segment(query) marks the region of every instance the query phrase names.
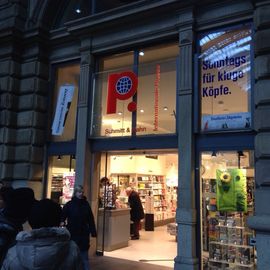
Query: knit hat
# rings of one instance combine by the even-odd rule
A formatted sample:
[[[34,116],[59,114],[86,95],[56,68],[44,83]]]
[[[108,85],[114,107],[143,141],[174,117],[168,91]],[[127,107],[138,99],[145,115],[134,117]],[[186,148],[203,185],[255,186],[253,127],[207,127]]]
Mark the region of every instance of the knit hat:
[[[32,189],[27,187],[22,187],[24,188],[19,188],[11,190],[5,194],[4,198],[6,205],[3,211],[4,215],[13,220],[19,222],[23,223],[27,220],[28,216],[33,204],[35,201],[34,193]]]
[[[30,226],[34,229],[36,229],[44,227],[56,227],[60,225],[61,219],[62,209],[60,205],[53,201],[49,199],[43,199],[41,200],[36,202],[33,206],[31,212],[29,216],[29,221],[28,219]]]

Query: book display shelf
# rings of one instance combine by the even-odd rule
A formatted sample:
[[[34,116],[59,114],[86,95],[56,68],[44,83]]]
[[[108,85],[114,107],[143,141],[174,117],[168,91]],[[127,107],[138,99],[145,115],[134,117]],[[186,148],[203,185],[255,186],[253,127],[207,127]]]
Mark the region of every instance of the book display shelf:
[[[202,187],[203,191],[202,196],[202,214],[203,236],[202,241],[204,253],[209,255],[204,257],[204,269],[209,269],[213,270],[222,269],[238,270],[247,269],[256,269],[256,255],[254,246],[252,244],[252,240],[254,237],[254,232],[247,227],[247,218],[251,215],[253,215],[253,201],[254,179],[253,177],[245,177],[245,192],[244,196],[246,204],[245,211],[221,211],[219,208],[226,206],[217,201],[223,199],[223,198],[217,196],[217,190],[219,183],[216,179],[202,179]]]
[[[165,176],[161,175],[132,174],[129,175],[113,174],[110,176],[111,181],[115,184],[119,194],[124,196],[124,190],[129,186],[131,186],[139,193],[141,201],[145,211],[145,213],[154,214],[154,218],[155,222],[162,221],[174,218],[175,216],[177,193],[176,188],[166,186]]]

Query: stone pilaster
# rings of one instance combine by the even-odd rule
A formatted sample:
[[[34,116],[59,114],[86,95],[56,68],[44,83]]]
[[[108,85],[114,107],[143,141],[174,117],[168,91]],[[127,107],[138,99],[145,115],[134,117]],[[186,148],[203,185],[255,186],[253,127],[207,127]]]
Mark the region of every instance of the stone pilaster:
[[[8,60],[0,61],[0,125],[0,132],[1,136],[0,141],[0,179],[6,181],[10,181],[13,179],[14,169],[14,161],[16,154],[16,150],[19,155],[19,148],[17,151],[15,147],[14,141],[16,141],[16,131],[17,115],[16,108],[18,103],[19,83],[18,79],[20,74],[20,64],[16,61],[10,56]],[[24,172],[28,170],[28,168],[24,168]],[[0,55],[2,50],[0,49]]]
[[[270,38],[270,33],[269,29],[270,25],[270,1],[255,1],[257,2],[254,15],[255,29],[254,46],[255,44],[255,86],[254,90],[255,110],[255,129],[258,132],[255,139],[255,155],[256,159],[255,164],[255,179],[256,183],[255,200],[255,215],[248,220],[248,225],[255,230],[256,234],[257,264],[257,269],[261,270],[268,269],[270,264],[270,252],[269,248],[270,238],[270,208],[267,207],[270,195],[270,179],[269,175],[270,161],[270,93]]]
[[[0,120],[1,124],[0,133],[0,179],[11,182],[12,186],[29,186],[34,188],[37,197],[41,197],[42,189],[43,167],[45,135],[47,128],[47,104],[48,84],[48,66],[43,48],[46,43],[44,39],[44,33],[34,30],[32,35],[30,28],[26,35],[25,28],[25,23],[27,19],[27,15],[28,1],[22,0],[20,1],[2,1],[0,4],[0,42],[0,96],[1,100],[0,105]]]
[[[76,184],[86,185],[89,179],[90,172],[89,167],[90,163],[88,142],[87,138],[88,118],[89,89],[90,81],[90,73],[92,69],[93,60],[90,51],[91,42],[88,38],[87,40],[82,40],[81,45],[81,56],[80,79],[80,87],[78,93],[78,106],[77,129],[77,134],[76,157]]]
[[[19,82],[20,78],[21,64],[20,66],[22,47],[18,44],[22,44],[22,33],[25,16],[25,7],[23,2],[19,2],[1,1],[0,6],[0,135],[0,179],[6,181],[11,181],[14,179],[15,169],[15,162],[16,156],[21,156],[22,150],[16,148],[16,141],[17,109],[19,98],[20,83]],[[28,172],[29,168],[26,166],[22,168],[16,168],[22,170],[23,174]]]
[[[76,184],[84,185],[87,189],[89,187],[90,179],[90,148],[88,140],[88,128],[90,119],[88,114],[89,110],[88,108],[89,104],[89,95],[91,84],[91,75],[93,71],[93,58],[90,52],[91,46],[91,39],[88,38],[81,41],[81,56],[80,79],[80,86],[78,94],[78,101],[77,134],[76,157]]]
[[[194,165],[195,155],[194,151],[193,126],[193,62],[194,55],[193,46],[194,42],[192,24],[192,13],[188,12],[187,14],[182,14],[180,19],[184,25],[179,27],[179,45],[180,49],[179,54],[178,87],[177,91],[178,101],[178,130],[179,160],[178,205],[176,219],[178,226],[178,245],[177,256],[175,259],[175,265],[174,269],[178,270],[192,270],[199,269],[199,261],[196,252],[197,241],[196,236],[196,224],[195,187]]]
[[[43,182],[42,184],[44,170],[43,166],[44,158],[44,150],[46,139],[46,135],[48,127],[48,103],[49,85],[48,81],[49,73],[49,68],[46,59],[46,55],[42,43],[35,43],[30,41],[32,50],[39,53],[32,55],[25,54],[25,60],[21,66],[21,79],[17,110],[16,145],[16,149],[20,149],[21,155],[18,154],[15,158],[16,166],[20,164],[29,168],[28,172],[24,175],[17,169],[17,177],[13,176],[13,180],[25,180],[27,181],[26,185],[34,188],[37,197],[42,197]],[[19,181],[17,181],[19,186]]]
[[[81,40],[81,56],[80,79],[80,84],[78,100],[77,133],[76,156],[76,185],[80,184],[84,186],[85,192],[91,205],[94,214],[96,217],[97,211],[96,207],[98,198],[97,195],[97,183],[92,179],[94,179],[90,169],[92,168],[91,163],[92,158],[90,145],[88,137],[89,133],[87,128],[90,126],[89,107],[90,109],[89,100],[91,89],[94,60],[91,54],[91,38],[87,38]],[[94,254],[96,246],[95,241],[92,241],[90,253]],[[96,190],[93,193],[93,189]]]

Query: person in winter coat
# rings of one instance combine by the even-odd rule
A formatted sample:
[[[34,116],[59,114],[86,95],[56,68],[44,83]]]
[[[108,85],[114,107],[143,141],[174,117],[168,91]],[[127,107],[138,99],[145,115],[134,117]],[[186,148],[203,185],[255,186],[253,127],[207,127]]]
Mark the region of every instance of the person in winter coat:
[[[80,250],[85,270],[91,269],[89,267],[88,251],[90,244],[90,233],[92,237],[96,237],[97,233],[96,232],[96,228],[93,214],[90,206],[86,199],[83,195],[83,187],[79,185],[75,187],[72,199],[66,204],[63,208],[62,222],[67,222],[67,228],[71,234],[71,238],[78,246]]]
[[[136,240],[140,238],[139,231],[141,218],[142,220],[144,217],[144,212],[143,208],[138,192],[137,192],[130,187],[129,186],[126,190],[126,193],[128,197],[128,202],[131,209],[130,212],[131,220],[133,223],[131,227],[131,238],[132,240]]]
[[[0,267],[4,259],[8,249],[14,244],[17,233],[23,230],[22,224],[27,220],[30,211],[34,202],[35,202],[34,193],[31,188],[20,188],[14,189],[10,187],[3,187],[1,190],[1,194],[3,201],[3,208],[0,212]]]
[[[4,209],[6,203],[8,198],[10,197],[9,194],[12,190],[13,192],[13,188],[11,187],[2,186],[0,189],[0,211]]]
[[[29,223],[32,228],[32,231],[23,231],[18,234],[16,238],[16,244],[11,248],[10,248],[4,261],[1,270],[51,270],[82,270],[83,268],[79,250],[76,244],[72,241],[70,241],[70,233],[64,228],[58,227],[61,221],[62,208],[57,203],[49,199],[44,199],[37,202],[33,206],[29,218]]]

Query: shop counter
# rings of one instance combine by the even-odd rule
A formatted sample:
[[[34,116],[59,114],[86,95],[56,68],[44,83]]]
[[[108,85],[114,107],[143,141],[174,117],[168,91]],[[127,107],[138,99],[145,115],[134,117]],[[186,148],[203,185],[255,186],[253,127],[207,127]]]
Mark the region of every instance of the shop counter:
[[[105,209],[105,220],[104,241],[104,251],[110,251],[129,246],[127,245],[130,238],[130,208],[123,209],[115,209],[111,210]],[[102,250],[103,228],[104,208],[99,209],[98,218],[98,236],[97,240],[98,246],[98,250]]]

